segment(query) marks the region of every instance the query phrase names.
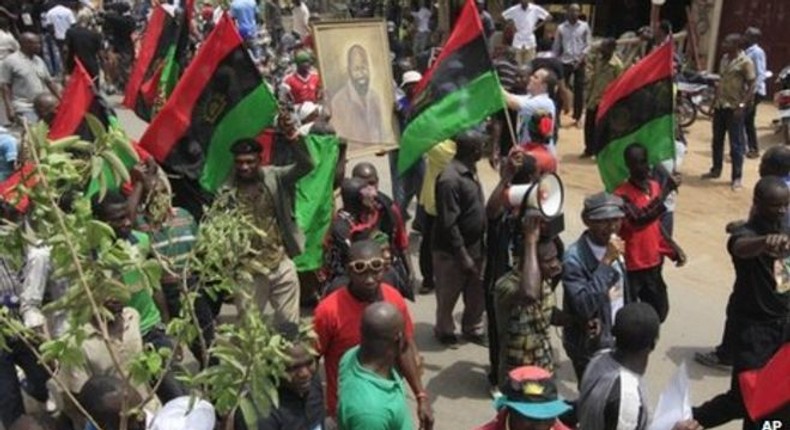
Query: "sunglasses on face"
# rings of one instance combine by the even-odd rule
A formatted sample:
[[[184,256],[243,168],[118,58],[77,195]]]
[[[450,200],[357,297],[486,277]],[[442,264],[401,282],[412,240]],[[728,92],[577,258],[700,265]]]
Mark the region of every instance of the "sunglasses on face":
[[[382,258],[375,258],[368,260],[361,260],[353,261],[349,263],[350,269],[355,273],[360,274],[364,273],[369,270],[376,272],[383,270],[386,265],[386,260]]]

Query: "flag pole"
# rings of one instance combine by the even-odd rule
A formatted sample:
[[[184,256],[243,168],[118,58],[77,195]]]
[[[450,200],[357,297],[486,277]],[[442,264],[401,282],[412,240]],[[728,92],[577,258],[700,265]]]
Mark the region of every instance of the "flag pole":
[[[505,116],[508,128],[512,143],[514,147],[518,145],[518,142],[512,120],[511,121],[510,111],[505,100],[504,107]]]

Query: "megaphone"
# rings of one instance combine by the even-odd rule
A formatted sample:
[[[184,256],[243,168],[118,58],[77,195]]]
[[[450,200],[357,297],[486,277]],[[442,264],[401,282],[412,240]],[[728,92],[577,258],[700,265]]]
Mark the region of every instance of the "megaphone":
[[[564,188],[559,176],[553,173],[548,173],[543,175],[534,183],[511,185],[506,192],[508,202],[511,208],[521,208],[522,212],[525,208],[531,208],[539,210],[542,216],[549,218],[556,217],[562,213],[564,200]]]

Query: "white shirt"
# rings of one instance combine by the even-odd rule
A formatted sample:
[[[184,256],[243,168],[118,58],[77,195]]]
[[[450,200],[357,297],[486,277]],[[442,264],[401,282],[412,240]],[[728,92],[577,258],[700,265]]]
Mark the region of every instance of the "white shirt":
[[[418,33],[423,33],[430,32],[430,21],[432,14],[430,10],[426,7],[422,7],[416,12],[411,13],[415,20]]]
[[[293,31],[300,35],[303,38],[310,34],[309,24],[310,12],[306,5],[303,1],[300,6],[294,8],[292,12],[293,24]]]
[[[6,31],[0,30],[0,62],[4,59],[9,55],[16,51],[20,48],[19,44],[11,33]]]
[[[49,10],[45,15],[45,21],[47,25],[53,25],[55,39],[62,41],[65,40],[66,32],[72,25],[76,23],[76,17],[72,10],[62,5],[57,5]]]
[[[513,6],[505,11],[502,16],[506,20],[514,21],[516,32],[514,36],[512,46],[519,49],[531,49],[535,48],[537,43],[534,35],[535,27],[539,21],[547,19],[550,15],[548,11],[541,7],[530,3],[525,10],[520,4]]]
[[[551,115],[552,120],[556,120],[557,116],[556,106],[547,93],[543,93],[535,95],[518,95],[519,111],[519,128],[517,131],[520,144],[527,144],[531,142],[531,138],[528,128],[530,118],[537,113],[541,111],[547,112]],[[556,150],[553,137],[549,142],[549,151],[556,156]]]

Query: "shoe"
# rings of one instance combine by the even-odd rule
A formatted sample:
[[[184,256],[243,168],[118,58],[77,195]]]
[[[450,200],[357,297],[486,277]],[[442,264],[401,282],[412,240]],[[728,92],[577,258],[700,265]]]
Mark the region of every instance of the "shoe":
[[[436,288],[432,285],[427,284],[424,280],[419,289],[418,293],[421,295],[428,295],[433,293],[435,289]]]
[[[742,181],[741,179],[735,179],[737,180],[733,180],[731,184],[731,189],[734,191],[738,191],[742,189],[743,188]]]
[[[718,369],[723,370],[730,370],[732,365],[732,364],[721,359],[718,355],[715,350],[703,353],[699,352],[695,353],[694,360],[698,363],[704,366]]]
[[[758,150],[754,149],[755,150],[749,150],[746,154],[746,158],[753,159],[759,158],[760,156],[760,154]]]
[[[720,174],[722,173],[718,172],[711,171],[702,175],[701,174],[701,179],[705,180],[712,179],[717,179],[722,175]]]
[[[435,333],[435,337],[437,341],[441,344],[445,346],[457,346],[459,342],[458,337],[454,334],[441,334]]]
[[[463,333],[463,339],[468,342],[484,347],[488,347],[488,341],[487,336],[483,333]]]

